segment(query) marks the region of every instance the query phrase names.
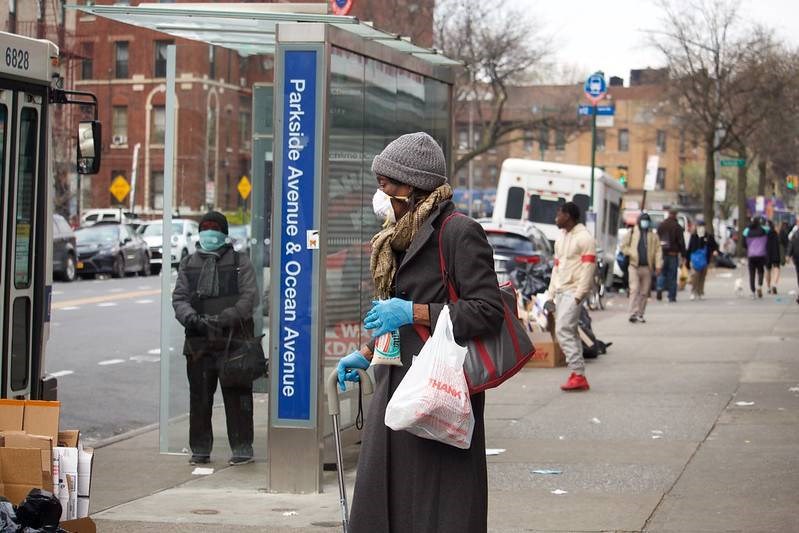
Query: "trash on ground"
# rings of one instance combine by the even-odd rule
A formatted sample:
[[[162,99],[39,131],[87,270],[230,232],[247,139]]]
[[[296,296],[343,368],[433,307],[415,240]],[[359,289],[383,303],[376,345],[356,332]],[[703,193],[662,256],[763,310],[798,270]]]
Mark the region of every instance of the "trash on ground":
[[[591,419],[591,422],[594,424],[601,424],[601,421],[597,418],[595,417]]]
[[[214,468],[198,467],[197,467],[192,471],[192,475],[210,475],[214,473]]]
[[[733,276],[733,274],[729,272],[725,272],[727,273],[722,273],[717,276],[720,278],[732,278]]]
[[[662,435],[652,435],[651,438],[654,439],[659,439],[663,438]]]
[[[734,404],[737,406],[750,406],[755,405],[755,402],[743,401],[739,401]]]
[[[496,448],[498,449],[490,448],[486,448],[486,456],[497,456],[506,451],[506,449],[502,449]]]
[[[564,490],[558,489],[551,491],[551,494],[557,495],[561,495],[566,494],[569,492]]]
[[[533,474],[546,475],[558,475],[562,474],[562,470],[550,469],[538,469],[532,471]]]
[[[664,432],[661,430],[651,430],[651,433],[658,435],[662,435]]]
[[[296,516],[298,515],[297,511],[287,511],[282,513],[282,516],[288,517],[291,516]]]
[[[565,440],[565,436],[562,436],[562,435],[557,438],[560,440]]]
[[[795,386],[797,387],[791,387],[789,388],[789,392],[792,392],[799,393],[799,386]]]

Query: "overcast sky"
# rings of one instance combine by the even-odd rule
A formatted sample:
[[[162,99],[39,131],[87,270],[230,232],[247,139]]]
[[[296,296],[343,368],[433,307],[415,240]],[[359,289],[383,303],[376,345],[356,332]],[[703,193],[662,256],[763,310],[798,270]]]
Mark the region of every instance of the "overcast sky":
[[[614,75],[622,77],[628,85],[630,68],[662,67],[662,59],[655,50],[648,46],[646,30],[657,28],[661,18],[660,11],[653,0],[506,0],[511,4],[529,10],[533,20],[542,20],[546,26],[547,33],[553,36],[555,55],[552,59],[560,65],[575,67],[579,73],[603,70],[608,77]],[[774,29],[780,37],[799,47],[799,0],[741,0],[741,12],[743,21],[759,22]]]

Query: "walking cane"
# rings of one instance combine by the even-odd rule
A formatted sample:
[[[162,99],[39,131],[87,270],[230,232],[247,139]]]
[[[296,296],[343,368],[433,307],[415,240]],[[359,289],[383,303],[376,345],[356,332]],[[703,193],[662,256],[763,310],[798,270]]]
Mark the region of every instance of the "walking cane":
[[[333,420],[333,432],[336,451],[336,457],[338,480],[342,518],[342,524],[344,533],[349,533],[349,527],[348,508],[343,468],[342,446],[341,442],[339,422],[340,408],[338,382],[338,372],[334,370],[327,379],[326,386],[326,393],[328,401],[328,411]],[[360,378],[361,394],[368,395],[373,393],[373,384],[368,374],[363,370],[358,369],[357,371]]]

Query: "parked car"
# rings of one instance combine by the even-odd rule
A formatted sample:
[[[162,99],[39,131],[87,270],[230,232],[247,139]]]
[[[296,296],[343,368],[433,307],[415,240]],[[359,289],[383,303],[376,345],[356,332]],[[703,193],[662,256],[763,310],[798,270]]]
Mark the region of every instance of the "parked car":
[[[197,222],[187,219],[172,219],[171,252],[171,265],[176,268],[182,259],[194,251],[199,238],[199,226]],[[163,223],[160,219],[142,224],[138,231],[141,236],[147,244],[150,254],[151,271],[156,274],[160,272],[163,264]]]
[[[88,227],[100,222],[115,222],[119,223],[123,222],[129,224],[137,221],[134,213],[118,208],[101,208],[99,209],[89,209],[84,212],[81,217],[80,222],[80,227]]]
[[[231,225],[229,228],[229,236],[231,239],[234,250],[241,253],[249,254],[250,248],[251,231],[249,225]]]
[[[77,255],[77,272],[80,277],[87,277],[99,274],[110,274],[114,277],[122,277],[128,273],[138,273],[144,276],[150,275],[150,253],[146,243],[129,225],[116,223],[99,223],[89,227],[80,229],[75,232]]]
[[[553,250],[545,234],[531,223],[514,224],[506,223],[498,224],[482,220],[480,222],[494,251],[494,266],[500,283],[509,280],[511,272],[517,268],[527,269],[531,265],[538,265],[550,271],[553,265]]]
[[[76,239],[74,232],[65,218],[57,214],[53,214],[53,247],[52,266],[54,278],[70,282],[76,279],[77,272]]]

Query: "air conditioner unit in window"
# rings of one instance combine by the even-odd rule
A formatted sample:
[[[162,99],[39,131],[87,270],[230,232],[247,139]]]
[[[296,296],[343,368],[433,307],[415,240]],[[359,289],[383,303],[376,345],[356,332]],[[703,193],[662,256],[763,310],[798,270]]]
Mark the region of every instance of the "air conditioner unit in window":
[[[126,145],[127,143],[127,137],[123,135],[114,135],[112,138],[112,144],[115,145]]]

